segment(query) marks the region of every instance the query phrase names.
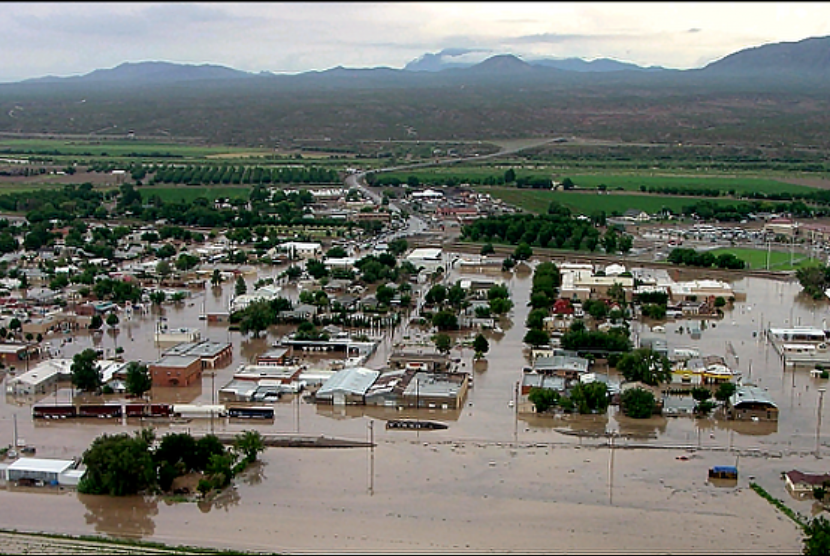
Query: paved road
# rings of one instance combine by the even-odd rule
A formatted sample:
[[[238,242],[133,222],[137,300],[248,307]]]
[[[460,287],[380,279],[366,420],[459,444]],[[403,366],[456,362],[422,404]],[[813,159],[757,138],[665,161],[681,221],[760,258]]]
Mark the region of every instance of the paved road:
[[[563,138],[550,138],[523,145],[519,147],[503,149],[495,153],[466,157],[435,160],[372,170],[373,174],[407,170],[453,164],[464,162],[484,160],[517,153],[521,151],[560,141]],[[406,237],[422,233],[429,229],[427,222],[418,215],[409,215],[406,227],[391,233],[378,241],[390,241],[402,237]],[[382,206],[382,196],[368,187],[365,180],[366,172],[359,172],[346,176],[345,185],[347,189],[355,188],[359,190],[368,198],[378,205]],[[401,209],[391,198],[388,207],[393,213],[401,214]]]

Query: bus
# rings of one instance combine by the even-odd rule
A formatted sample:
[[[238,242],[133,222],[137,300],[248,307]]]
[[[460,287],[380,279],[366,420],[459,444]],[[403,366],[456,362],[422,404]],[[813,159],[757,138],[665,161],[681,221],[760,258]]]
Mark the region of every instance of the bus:
[[[227,410],[229,418],[252,419],[274,419],[275,413],[273,407],[254,407],[238,406],[236,407],[228,407]]]

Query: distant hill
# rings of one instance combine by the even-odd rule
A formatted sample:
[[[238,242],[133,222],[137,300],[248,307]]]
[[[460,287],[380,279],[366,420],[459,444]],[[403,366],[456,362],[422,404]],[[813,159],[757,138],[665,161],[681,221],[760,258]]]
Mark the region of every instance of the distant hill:
[[[203,64],[199,65],[180,64],[168,62],[149,61],[133,63],[128,62],[109,69],[98,69],[86,74],[78,76],[62,77],[50,76],[26,80],[24,83],[54,83],[83,81],[87,82],[132,83],[154,83],[205,80],[217,80],[247,78],[256,75],[250,73],[218,65]]]
[[[699,71],[703,75],[772,77],[783,75],[797,75],[805,77],[830,77],[830,37],[815,37],[796,42],[773,43],[741,50],[709,64]]]
[[[658,66],[643,67],[632,63],[622,62],[607,58],[601,58],[590,61],[575,57],[565,59],[541,58],[522,61],[529,66],[536,66],[576,72],[609,72],[630,70],[635,71],[647,71],[651,72],[665,70]],[[443,51],[435,54],[427,53],[417,59],[410,62],[403,67],[404,71],[419,72],[437,72],[452,69],[460,69],[474,67],[478,63],[454,61],[453,57],[444,56]],[[518,60],[514,55],[498,55],[488,59],[499,58],[503,56],[509,56]]]

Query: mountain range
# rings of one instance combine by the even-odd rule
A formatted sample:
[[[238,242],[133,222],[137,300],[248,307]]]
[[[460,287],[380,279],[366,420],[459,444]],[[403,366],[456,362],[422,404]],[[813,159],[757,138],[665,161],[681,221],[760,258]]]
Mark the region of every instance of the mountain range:
[[[362,77],[374,80],[403,80],[408,83],[415,77],[435,76],[448,77],[474,77],[532,76],[537,79],[562,79],[569,74],[610,74],[629,77],[645,74],[686,74],[706,77],[751,76],[757,78],[777,79],[783,76],[798,76],[810,79],[830,79],[830,37],[815,37],[796,42],[771,43],[738,51],[698,69],[674,70],[657,66],[643,67],[635,64],[604,58],[589,61],[578,58],[523,60],[511,54],[496,55],[477,63],[454,61],[454,56],[427,53],[400,69],[384,67],[368,68],[345,68],[340,66],[322,71],[313,71],[290,75],[267,72],[253,73],[213,64],[194,65],[155,61],[123,63],[113,68],[96,70],[84,75],[67,77],[49,76],[25,80],[19,83],[34,84],[70,83],[155,84],[200,81],[223,81],[255,78],[305,81],[309,79]]]

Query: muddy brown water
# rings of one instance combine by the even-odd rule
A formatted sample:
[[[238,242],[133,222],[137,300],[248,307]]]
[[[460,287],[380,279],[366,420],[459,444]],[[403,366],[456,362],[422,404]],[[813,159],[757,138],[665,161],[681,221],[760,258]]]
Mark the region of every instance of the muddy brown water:
[[[815,458],[818,387],[828,382],[811,378],[807,368],[784,369],[775,350],[752,335],[764,326],[823,325],[828,317],[827,302],[803,299],[797,283],[747,277],[733,283],[747,298],[710,323],[697,341],[675,331],[687,321],[665,323],[669,347],[696,347],[703,354],[727,355],[728,342],[738,356],[737,368],[747,379],[767,389],[781,409],[779,423],[727,422],[711,419],[655,417],[645,421],[629,420],[611,408],[606,416],[518,417],[509,403],[529,354],[522,343],[531,273],[506,276],[515,306],[503,334],[489,334],[491,348],[484,361],[474,365],[470,348],[453,351],[476,376],[463,408],[456,410],[397,410],[384,408],[318,406],[290,399],[276,403],[273,424],[215,419],[214,431],[237,432],[253,426],[264,433],[294,432],[367,440],[371,421],[376,449],[267,449],[260,465],[235,481],[235,486],[211,503],[176,503],[152,497],[115,498],[8,488],[1,493],[0,519],[4,528],[137,538],[169,543],[294,552],[511,551],[637,551],[799,552],[801,535],[795,525],[747,487],[752,479],[805,516],[815,512],[811,502],[789,498],[779,474],[787,470],[825,472],[830,450],[822,433],[822,458]],[[162,351],[152,340],[160,315],[170,327],[199,327],[203,338],[233,343],[233,362],[190,388],[153,388],[153,400],[174,403],[211,403],[211,385],[218,389],[228,382],[240,363],[251,361],[290,328],[275,328],[258,340],[198,319],[199,313],[226,310],[234,284],[198,292],[183,305],[122,319],[118,334],[76,335],[60,349],[66,358],[92,345],[100,350],[123,346],[126,359],[154,360]],[[6,397],[0,401],[0,438],[12,440],[15,415],[19,437],[37,447],[38,457],[79,457],[96,435],[137,430],[143,423],[102,420],[32,421],[31,399]],[[449,429],[432,431],[385,430],[383,420],[415,416],[447,422]],[[708,483],[709,466],[738,464],[742,475],[735,486]],[[416,338],[418,331],[398,329],[386,338],[366,366],[380,368],[403,333]],[[209,420],[195,420],[182,424],[154,424],[159,431],[209,432]],[[40,403],[68,401],[70,390],[62,388],[41,398]],[[612,452],[604,435],[612,431],[621,434]],[[248,278],[250,290],[256,278],[276,275],[277,269]],[[53,346],[66,338],[50,337]]]

